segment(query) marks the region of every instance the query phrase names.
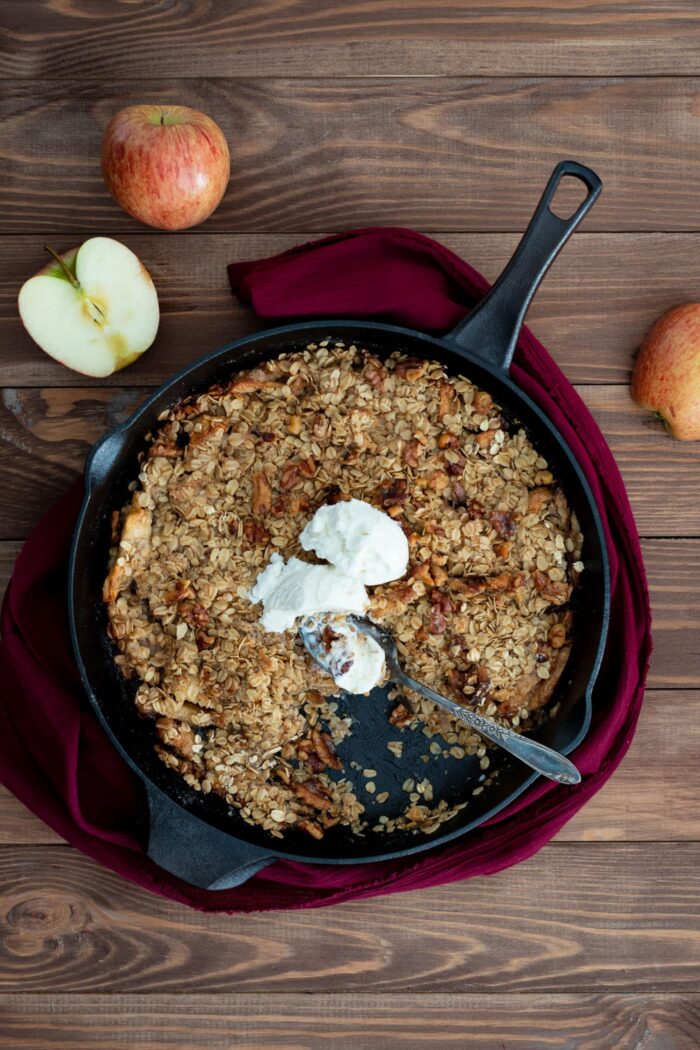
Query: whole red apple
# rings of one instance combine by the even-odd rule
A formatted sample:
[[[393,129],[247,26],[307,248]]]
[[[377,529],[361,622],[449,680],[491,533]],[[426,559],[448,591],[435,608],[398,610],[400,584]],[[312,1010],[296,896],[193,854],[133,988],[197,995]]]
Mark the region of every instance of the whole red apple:
[[[203,222],[217,207],[226,189],[230,172],[230,161],[227,143],[219,126],[205,114],[188,107],[154,104],[128,106],[111,119],[103,139],[101,157],[103,176],[111,194],[124,210],[147,225],[166,230],[184,229]]]
[[[679,440],[695,440],[700,438],[700,303],[687,303],[669,310],[652,327],[643,341],[633,372],[631,392],[633,400],[641,406],[656,412],[664,421],[671,434]]]

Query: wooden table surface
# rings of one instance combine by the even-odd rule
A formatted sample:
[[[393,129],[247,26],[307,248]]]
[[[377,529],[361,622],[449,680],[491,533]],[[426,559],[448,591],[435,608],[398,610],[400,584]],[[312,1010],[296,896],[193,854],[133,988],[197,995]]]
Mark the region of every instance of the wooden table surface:
[[[673,1050],[700,1045],[700,445],[672,443],[652,417],[633,406],[628,395],[630,364],[643,332],[663,309],[700,295],[700,4],[695,0],[333,0],[147,0],[1,0],[0,28],[0,573],[5,583],[24,536],[79,471],[90,443],[176,368],[255,326],[226,289],[226,262],[273,253],[322,233],[365,224],[405,224],[433,234],[493,279],[511,252],[554,162],[568,155],[589,164],[604,178],[604,195],[544,283],[528,321],[576,385],[603,428],[623,472],[643,540],[654,610],[656,648],[641,723],[630,753],[607,787],[534,859],[491,878],[317,911],[234,917],[203,916],[141,891],[78,854],[0,788],[0,1047],[14,1048],[255,1048],[259,1050],[406,1050],[434,1045],[472,1049]],[[98,232],[119,237],[144,259],[159,290],[163,320],[156,344],[138,363],[105,381],[92,381],[58,366],[34,346],[19,324],[15,302],[21,282],[44,263],[46,240],[63,250]],[[178,236],[151,231],[126,217],[103,188],[98,159],[101,134],[111,114],[126,104],[144,101],[179,102],[203,109],[221,123],[232,149],[232,179],[222,206],[204,226]]]

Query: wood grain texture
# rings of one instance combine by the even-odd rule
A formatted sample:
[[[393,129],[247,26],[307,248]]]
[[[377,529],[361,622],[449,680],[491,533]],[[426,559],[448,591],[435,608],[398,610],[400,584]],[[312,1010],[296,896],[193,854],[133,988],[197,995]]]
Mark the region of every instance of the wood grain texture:
[[[606,191],[585,221],[587,231],[700,230],[700,78],[546,79],[327,79],[50,81],[13,83],[0,94],[0,228],[7,232],[51,234],[134,231],[141,227],[112,201],[102,181],[99,165],[100,139],[110,117],[126,104],[147,101],[184,103],[203,110],[220,123],[232,147],[232,175],[227,194],[205,227],[207,231],[313,231],[375,224],[406,225],[422,229],[466,231],[522,231],[555,163],[568,155],[591,165],[602,177]]]
[[[4,787],[0,784],[0,844],[33,845],[53,845],[63,843],[62,839],[29,810]]]
[[[520,994],[516,996],[464,994],[376,995],[315,994],[244,995],[127,995],[112,997],[87,994],[42,996],[27,994],[0,996],[0,1047],[16,1050],[51,1046],[55,1050],[121,1050],[133,1046],[179,1050],[327,1050],[329,1043],[336,1050],[427,1050],[436,1046],[464,1050],[558,1050],[565,1046],[572,1050],[696,1050],[700,1040],[700,1000],[697,996],[617,994],[609,995]]]
[[[633,356],[646,331],[662,312],[677,304],[700,297],[700,234],[582,234],[575,235],[539,290],[527,318],[529,324],[571,381],[588,384],[628,382]],[[227,237],[199,232],[194,241],[190,235],[128,234],[119,237],[143,260],[154,278],[160,299],[161,326],[154,346],[134,364],[104,381],[104,385],[157,385],[179,368],[211,350],[266,325],[232,298],[226,274],[227,263],[271,256],[318,236],[308,232],[299,234],[243,234]],[[39,350],[22,327],[17,310],[17,295],[22,281],[45,265],[42,237],[17,235],[0,237],[0,343],[3,347],[1,378],[4,386],[87,386],[92,381],[61,366]],[[450,233],[433,235],[493,281],[510,256],[519,239],[517,234]],[[55,247],[62,250],[81,241],[80,233],[62,234]]]
[[[14,499],[0,502],[0,538],[22,538],[81,470],[88,448],[107,428],[124,419],[148,391],[138,387],[100,388],[8,388],[0,393],[0,491],[12,491]],[[626,387],[606,386],[583,386],[578,389],[601,426],[620,467],[642,536],[692,536],[700,533],[700,505],[696,496],[700,488],[700,460],[694,443],[671,441],[656,418],[632,404]]]
[[[700,748],[700,690],[651,690],[647,692],[636,736],[628,754],[614,776],[557,836],[557,841],[578,842],[663,842],[700,840],[700,764],[696,761]],[[0,844],[55,845],[63,841],[7,791],[0,786]]]
[[[597,844],[553,844],[522,864],[500,874],[438,888],[313,911],[234,916],[195,913],[135,887],[66,847],[2,847],[0,860],[0,991],[8,993],[177,993],[368,992],[385,995],[397,993],[627,993],[633,978],[635,993],[696,993],[700,976],[700,843]]]
[[[91,0],[82,5],[72,0],[34,0],[31,19],[27,19],[26,0],[3,0],[0,75],[7,77],[76,76],[167,76],[255,75],[271,69],[290,76],[307,76],[311,67],[317,75],[440,74],[568,73],[574,68],[579,74],[700,72],[700,16],[694,0],[534,0],[452,1],[424,0],[345,0],[328,5],[321,0],[269,0],[254,4],[230,4],[223,0],[149,0],[145,3],[121,5],[105,0]]]

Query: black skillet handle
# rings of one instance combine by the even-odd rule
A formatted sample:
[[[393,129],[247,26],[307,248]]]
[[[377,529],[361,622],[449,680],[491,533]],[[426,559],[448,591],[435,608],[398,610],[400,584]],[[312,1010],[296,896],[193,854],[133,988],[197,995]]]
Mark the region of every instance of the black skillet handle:
[[[263,868],[274,862],[275,856],[264,850],[245,843],[206,824],[171,800],[148,781],[146,787],[150,817],[147,854],[157,865],[191,885],[212,890],[228,889],[241,885]]]
[[[592,170],[574,161],[562,161],[555,167],[529,225],[509,263],[486,296],[445,338],[457,351],[462,350],[482,359],[492,367],[505,373],[509,370],[520,329],[532,298],[545,274],[563,246],[600,195],[603,183]],[[587,195],[574,213],[566,220],[556,216],[549,208],[561,179],[566,176],[578,178],[587,188]]]

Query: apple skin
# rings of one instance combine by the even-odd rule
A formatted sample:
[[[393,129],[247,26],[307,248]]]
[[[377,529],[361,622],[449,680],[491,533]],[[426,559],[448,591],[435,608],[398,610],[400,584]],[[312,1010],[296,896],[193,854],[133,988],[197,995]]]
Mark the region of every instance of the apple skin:
[[[211,215],[224,195],[230,177],[230,158],[226,140],[219,126],[205,114],[187,107],[155,104],[129,106],[117,113],[110,121],[103,137],[101,159],[103,176],[108,189],[116,201],[126,212],[147,225],[164,230],[182,230],[201,223]]]
[[[680,440],[700,440],[700,303],[686,303],[673,308],[659,318],[647,334],[641,346],[632,375],[631,394],[634,401],[642,407],[655,412],[661,417],[672,436]]]

